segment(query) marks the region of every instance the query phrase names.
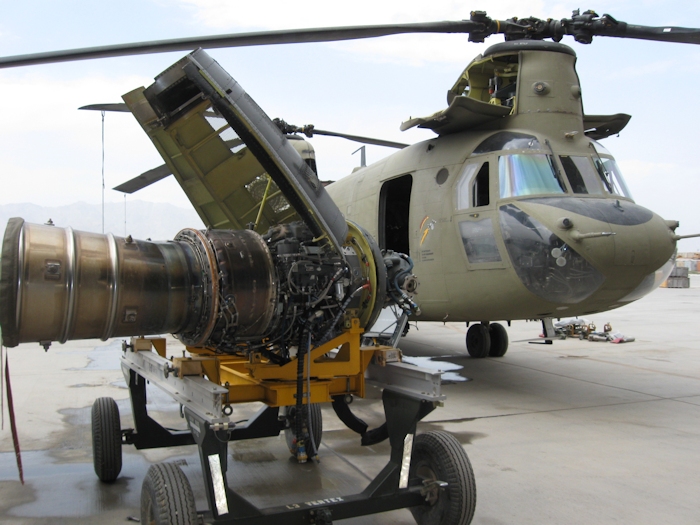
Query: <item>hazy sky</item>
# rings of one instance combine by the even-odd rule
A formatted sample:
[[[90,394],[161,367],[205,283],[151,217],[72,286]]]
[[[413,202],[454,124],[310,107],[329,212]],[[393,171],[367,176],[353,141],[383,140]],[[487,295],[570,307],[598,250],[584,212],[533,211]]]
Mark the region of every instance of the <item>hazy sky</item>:
[[[696,1],[619,0],[591,2],[590,6],[537,0],[477,1],[406,0],[377,2],[366,0],[338,3],[310,0],[302,3],[283,1],[237,2],[226,0],[133,0],[89,2],[83,0],[3,2],[0,23],[0,55],[5,55],[188,36],[283,28],[464,19],[472,9],[486,10],[493,18],[525,17],[556,18],[569,17],[573,8],[594,9],[633,24],[700,27],[700,4]],[[434,136],[428,130],[399,131],[400,122],[411,116],[424,116],[445,107],[445,94],[467,63],[487,46],[468,43],[466,35],[412,35],[345,43],[277,46],[210,51],[270,115],[298,124],[312,123],[321,128],[414,143]],[[634,117],[621,135],[602,142],[616,156],[636,200],[666,218],[681,220],[680,234],[700,233],[698,153],[698,119],[700,115],[700,46],[597,38],[591,46],[578,45],[568,36],[564,41],[576,50],[587,114],[629,113]],[[185,52],[0,70],[0,204],[27,202],[48,206],[83,201],[98,203],[101,198],[101,118],[99,112],[77,111],[78,106],[103,102],[119,102],[123,93],[152,82],[153,77],[183,56]],[[163,162],[129,113],[106,115],[105,170],[107,201],[121,201],[123,195],[108,189]],[[321,137],[313,139],[321,179],[339,179],[360,163],[355,143]],[[189,206],[182,192],[171,178],[129,197]],[[389,154],[392,150],[368,146],[369,163]],[[681,242],[681,250],[700,250],[700,239]],[[500,42],[502,37],[491,37],[487,44]]]

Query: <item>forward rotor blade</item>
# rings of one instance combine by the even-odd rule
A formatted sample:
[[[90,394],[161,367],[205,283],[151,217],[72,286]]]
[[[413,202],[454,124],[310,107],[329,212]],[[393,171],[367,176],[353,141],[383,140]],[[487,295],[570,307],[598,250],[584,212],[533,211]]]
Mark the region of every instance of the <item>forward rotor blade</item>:
[[[410,145],[386,140],[340,133],[313,128],[313,135],[320,135],[337,137],[365,144],[382,146],[391,148],[402,149],[407,147]]]
[[[678,43],[700,44],[700,29],[668,26],[656,27],[629,24],[618,20],[608,14],[600,16],[595,12],[591,10],[583,12],[577,10],[572,13],[572,18],[559,21],[544,21],[536,19],[517,20],[511,20],[516,24],[515,29],[520,38],[526,38],[528,34],[536,34],[535,38],[551,38],[558,40],[564,35],[572,35],[578,43],[590,44],[594,36],[603,36]],[[506,38],[509,38],[510,27],[506,32]],[[517,24],[522,26],[518,31]],[[524,32],[522,27],[527,28]]]
[[[609,15],[599,16],[591,11],[583,12],[575,11],[571,19],[553,20],[542,20],[535,18],[519,19],[515,18],[504,21],[491,20],[483,11],[471,12],[471,20],[318,28],[268,31],[183,38],[93,47],[12,56],[0,58],[0,69],[14,67],[61,62],[177,51],[189,51],[199,47],[207,49],[252,46],[340,41],[370,38],[410,33],[458,33],[469,34],[469,41],[483,42],[486,37],[498,33],[505,34],[507,40],[552,38],[558,41],[564,35],[572,35],[580,43],[590,43],[594,36],[607,36],[669,42],[700,44],[700,29],[676,27],[654,27],[635,25],[619,22]]]
[[[167,177],[172,174],[171,170],[164,164],[145,172],[140,175],[121,184],[113,189],[121,192],[131,194]]]
[[[485,27],[483,23],[466,20],[423,23],[395,24],[302,29],[255,32],[184,38],[93,47],[12,56],[0,58],[0,69],[13,67],[90,59],[148,54],[175,51],[189,51],[200,47],[204,49],[302,43],[327,42],[371,38],[408,33],[468,33],[473,30],[483,31]]]
[[[655,41],[695,44],[700,44],[700,29],[695,28],[673,27],[656,27],[635,25],[620,23],[618,27],[604,28],[596,35]]]

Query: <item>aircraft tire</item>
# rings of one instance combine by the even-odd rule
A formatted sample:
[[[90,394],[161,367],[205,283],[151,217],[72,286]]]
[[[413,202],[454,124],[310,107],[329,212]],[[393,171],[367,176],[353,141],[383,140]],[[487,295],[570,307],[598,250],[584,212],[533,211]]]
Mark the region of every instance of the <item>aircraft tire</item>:
[[[466,340],[467,351],[472,358],[483,358],[489,355],[491,344],[491,340],[488,326],[480,323],[471,326],[467,331]]]
[[[195,525],[198,521],[193,491],[187,478],[180,468],[171,462],[151,465],[143,482],[141,496],[141,523],[160,525],[170,524],[175,525]]]
[[[496,322],[489,325],[489,333],[491,342],[488,357],[503,357],[507,351],[509,343],[507,332],[504,326]]]
[[[414,443],[409,477],[432,481],[437,480],[447,482],[448,486],[444,488],[435,487],[426,494],[426,504],[410,509],[418,525],[468,525],[472,521],[476,504],[476,485],[473,470],[468,457],[461,444],[452,434],[444,431],[430,431],[416,436]]]
[[[95,473],[102,482],[110,483],[116,480],[122,468],[122,452],[121,433],[119,409],[114,399],[107,397],[102,397],[95,400],[91,413],[93,460]]]
[[[318,452],[322,440],[323,424],[323,419],[320,404],[315,403],[310,405],[308,411],[314,443]],[[291,455],[296,457],[297,451],[297,446],[295,440],[295,414],[296,408],[293,406],[282,408],[284,415],[292,413],[287,419],[287,424],[284,431],[286,442]],[[310,446],[306,446],[307,454]]]

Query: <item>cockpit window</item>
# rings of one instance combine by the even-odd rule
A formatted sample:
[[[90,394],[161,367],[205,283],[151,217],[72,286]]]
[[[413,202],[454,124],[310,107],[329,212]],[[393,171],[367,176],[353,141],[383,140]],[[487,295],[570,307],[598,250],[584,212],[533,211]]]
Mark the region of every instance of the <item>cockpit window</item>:
[[[615,161],[611,158],[606,158],[598,157],[593,159],[599,176],[607,193],[628,197],[632,200],[632,196]]]
[[[589,145],[593,152],[593,160],[599,177],[603,184],[605,192],[611,194],[624,196],[633,200],[633,198],[616,163],[607,149],[596,141],[591,141]],[[605,158],[600,156],[605,154]]]
[[[566,192],[565,186],[554,167],[551,156],[543,154],[516,154],[499,156],[498,164],[499,170],[499,185],[501,198],[540,194],[562,194]]]
[[[499,132],[486,139],[474,150],[473,155],[483,154],[495,151],[505,150],[526,149],[542,149],[541,144],[535,136],[527,134],[515,132]]]
[[[487,206],[489,203],[489,163],[487,162],[481,166],[476,176],[472,188],[472,204],[474,207]]]
[[[475,163],[466,166],[457,185],[457,209],[465,209],[473,207],[487,206],[489,203],[489,163],[485,162],[481,164]]]
[[[575,194],[603,194],[599,177],[591,162],[590,158],[586,156],[560,156],[560,160],[572,189]]]

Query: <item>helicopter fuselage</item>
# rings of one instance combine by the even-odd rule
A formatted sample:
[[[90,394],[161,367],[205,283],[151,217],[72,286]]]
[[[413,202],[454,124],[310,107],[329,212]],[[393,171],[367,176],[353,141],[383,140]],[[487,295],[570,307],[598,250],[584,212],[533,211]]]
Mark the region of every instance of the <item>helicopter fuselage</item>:
[[[675,245],[672,228],[661,217],[634,203],[611,153],[588,135],[573,51],[563,45],[537,42],[518,47],[517,43],[501,43],[470,64],[456,88],[466,92],[451,92],[451,109],[413,122],[448,131],[435,138],[411,146],[326,187],[347,219],[357,222],[378,238],[381,248],[410,253],[421,284],[416,300],[422,310],[422,320],[490,321],[585,315],[620,307],[655,289],[670,273]],[[511,107],[509,114],[479,123],[479,113]],[[493,100],[500,93],[505,93],[504,98]]]

